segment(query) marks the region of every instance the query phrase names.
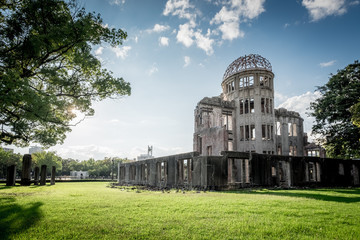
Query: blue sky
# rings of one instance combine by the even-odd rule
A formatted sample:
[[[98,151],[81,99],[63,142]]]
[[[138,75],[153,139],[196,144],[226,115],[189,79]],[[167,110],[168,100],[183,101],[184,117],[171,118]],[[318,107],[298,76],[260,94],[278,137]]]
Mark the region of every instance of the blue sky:
[[[312,119],[308,119],[305,113],[310,102],[320,95],[315,92],[316,86],[324,85],[331,74],[360,58],[359,40],[360,36],[360,2],[356,0],[217,0],[164,0],[160,1],[138,0],[84,0],[79,3],[88,11],[100,13],[106,26],[120,28],[128,32],[128,37],[123,45],[113,48],[108,45],[94,46],[93,51],[102,62],[104,67],[114,72],[115,76],[122,77],[132,85],[132,95],[118,100],[107,100],[94,104],[95,116],[88,118],[74,128],[63,144],[51,148],[64,157],[80,159],[111,157],[115,156],[133,158],[146,151],[149,144],[154,146],[154,156],[159,156],[192,151],[193,123],[193,113],[196,105],[203,97],[220,95],[222,77],[228,65],[240,56],[253,53],[262,55],[270,61],[275,75],[275,99],[276,107],[283,107],[300,112],[305,121],[305,131],[310,132]]]

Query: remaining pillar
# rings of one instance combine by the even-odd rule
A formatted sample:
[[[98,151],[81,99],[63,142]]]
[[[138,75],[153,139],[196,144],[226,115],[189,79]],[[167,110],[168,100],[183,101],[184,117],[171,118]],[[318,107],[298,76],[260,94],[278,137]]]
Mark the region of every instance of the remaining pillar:
[[[40,185],[46,185],[46,177],[47,173],[46,170],[47,172],[47,167],[46,165],[42,165],[41,167],[40,180]]]
[[[34,185],[38,185],[39,181],[39,174],[40,170],[39,167],[35,167],[34,183]]]
[[[25,154],[23,157],[22,167],[22,171],[21,184],[23,186],[29,186],[31,182],[30,171],[31,173],[31,167],[32,159],[31,154]]]
[[[15,186],[16,176],[16,166],[14,165],[12,165],[7,167],[7,177],[6,186]]]
[[[52,166],[51,179],[51,185],[55,185],[55,179],[56,167],[54,166]]]

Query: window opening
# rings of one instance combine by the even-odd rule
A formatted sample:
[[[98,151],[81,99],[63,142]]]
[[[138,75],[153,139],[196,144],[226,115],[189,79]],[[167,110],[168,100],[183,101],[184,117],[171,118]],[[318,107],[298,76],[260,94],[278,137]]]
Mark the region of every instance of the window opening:
[[[240,140],[243,141],[244,139],[244,126],[240,126]]]
[[[266,125],[262,125],[262,140],[266,140]]]
[[[252,99],[254,98],[250,99],[250,112],[253,113],[255,112],[254,105],[254,99]]]
[[[254,84],[254,76],[250,76],[248,77],[249,81],[249,86],[253,86]]]
[[[344,165],[341,163],[339,163],[339,175],[344,175]]]
[[[251,140],[255,140],[255,125],[251,125]]]
[[[276,124],[276,135],[281,136],[281,123],[277,121]]]
[[[297,136],[297,127],[296,123],[293,123],[292,126],[292,130],[293,136]]]
[[[207,156],[211,156],[212,154],[212,146],[207,146]]]
[[[249,129],[249,125],[246,125],[245,128],[245,140],[249,140],[250,136]]]
[[[249,101],[247,98],[245,101],[245,114],[248,114],[249,112]]]
[[[244,114],[244,101],[242,98],[240,101],[240,114]]]

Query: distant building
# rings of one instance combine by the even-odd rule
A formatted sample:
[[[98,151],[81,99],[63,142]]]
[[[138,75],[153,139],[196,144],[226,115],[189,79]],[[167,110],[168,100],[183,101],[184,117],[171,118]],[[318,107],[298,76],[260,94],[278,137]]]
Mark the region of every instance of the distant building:
[[[70,174],[71,177],[75,179],[85,179],[89,177],[89,175],[88,171],[71,171]]]
[[[153,148],[153,146],[148,146],[148,153],[146,154],[141,154],[137,157],[137,161],[139,161],[149,159],[154,158],[154,156],[152,156]]]
[[[42,152],[43,151],[42,147],[38,146],[31,146],[29,150],[29,154],[37,153],[38,152]]]
[[[310,143],[306,145],[304,149],[305,156],[314,157],[326,158],[326,152],[324,148],[320,146],[315,144],[316,143]]]

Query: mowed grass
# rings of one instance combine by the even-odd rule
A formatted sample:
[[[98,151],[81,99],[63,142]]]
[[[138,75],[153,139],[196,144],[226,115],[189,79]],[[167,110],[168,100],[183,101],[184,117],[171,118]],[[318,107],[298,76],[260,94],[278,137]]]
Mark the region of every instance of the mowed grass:
[[[169,192],[156,192],[106,187],[109,183],[87,182],[85,183],[57,183],[53,186],[7,187],[0,185],[0,239],[360,239],[360,189],[269,190],[265,190],[229,192],[177,192],[173,190]]]

